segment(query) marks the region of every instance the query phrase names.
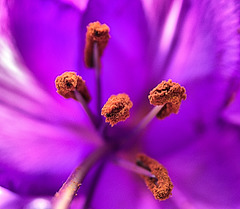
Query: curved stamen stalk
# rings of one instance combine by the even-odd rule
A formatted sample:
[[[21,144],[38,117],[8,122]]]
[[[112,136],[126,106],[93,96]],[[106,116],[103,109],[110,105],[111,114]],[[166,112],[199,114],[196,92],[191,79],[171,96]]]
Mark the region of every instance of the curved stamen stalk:
[[[96,87],[97,103],[97,107],[96,105],[97,111],[97,115],[98,113],[99,120],[101,120],[101,108],[102,100],[101,102],[102,97],[101,80],[100,64],[99,59],[99,55],[98,44],[96,41],[93,46],[93,59],[95,71]]]
[[[89,155],[83,162],[79,164],[60,189],[55,195],[54,199],[53,200],[53,209],[68,209],[75,195],[82,184],[83,181],[88,172],[94,164],[105,156],[108,155],[110,150],[108,146],[102,146]]]
[[[143,119],[137,127],[134,133],[136,134],[143,130],[156,115],[158,119],[163,119],[167,117],[172,113],[173,113],[177,114],[179,110],[182,100],[185,100],[187,96],[185,88],[174,82],[170,79],[167,81],[163,81],[159,84],[154,89],[150,91],[149,96],[148,96],[150,104],[154,105],[155,106]]]
[[[129,161],[118,158],[114,160],[115,163],[120,166],[123,167],[123,168],[128,170],[137,174],[143,175],[151,178],[156,178],[155,175],[154,175],[148,170],[144,169],[144,168],[139,166],[136,164],[129,162]]]
[[[79,92],[75,90],[74,93],[75,96],[77,100],[82,106],[85,112],[88,116],[94,126],[97,127],[98,124],[96,118],[93,114],[91,110],[82,96]]]
[[[155,106],[141,121],[138,125],[135,130],[135,134],[137,134],[146,128],[148,124],[152,121],[152,119],[156,117],[156,116],[161,110],[164,106],[165,105],[158,105],[160,106]]]

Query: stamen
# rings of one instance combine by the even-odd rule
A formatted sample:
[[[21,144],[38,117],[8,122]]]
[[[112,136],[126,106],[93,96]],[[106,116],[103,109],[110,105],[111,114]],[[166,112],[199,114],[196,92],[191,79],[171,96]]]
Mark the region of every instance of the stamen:
[[[148,97],[149,99],[151,104],[155,105],[155,106],[141,121],[136,128],[133,133],[137,134],[143,130],[152,120],[152,119],[156,117],[159,119],[163,119],[173,113],[177,114],[179,110],[181,103],[181,101],[186,99],[186,92],[185,88],[180,86],[178,83],[174,83],[170,78],[166,83],[166,81],[162,81],[158,86],[151,91],[149,96]]]
[[[105,156],[109,154],[109,147],[105,146],[103,146],[98,149],[92,153],[80,164],[77,167],[73,172],[68,178],[67,180],[56,194],[53,200],[53,209],[68,209],[75,195],[82,184],[83,181],[86,175],[90,169],[97,161],[102,159]]]
[[[95,72],[96,86],[97,103],[96,109],[97,107],[97,111],[99,118],[99,122],[101,119],[101,115],[100,115],[102,103],[102,96],[101,81],[100,62],[99,58],[98,45],[97,43],[94,43],[93,51],[94,61],[93,59],[94,63]]]
[[[55,83],[57,89],[57,93],[64,97],[65,98],[72,98],[76,100],[77,100],[75,93],[75,91],[79,92],[83,98],[84,98],[85,102],[89,103],[91,99],[90,95],[87,89],[85,82],[82,78],[81,76],[77,76],[75,72],[66,72],[56,78]]]
[[[90,23],[87,27],[86,39],[85,52],[84,60],[85,58],[85,64],[88,68],[92,68],[95,67],[94,64],[94,43],[97,43],[98,53],[98,63],[100,63],[100,58],[102,55],[104,50],[108,43],[109,37],[110,39],[109,31],[110,31],[109,27],[105,24],[101,24],[101,23],[97,21],[97,22]]]
[[[163,107],[165,105],[158,105],[160,106],[156,106],[143,118],[134,131],[134,134],[137,134],[147,126],[152,120],[152,119],[156,117]]]
[[[105,122],[108,122],[113,126],[119,122],[121,121],[125,121],[130,115],[130,113],[129,112],[133,105],[128,95],[123,93],[124,94],[113,95],[111,96],[103,107],[101,113],[105,118],[106,116]]]
[[[177,114],[179,110],[181,102],[181,101],[186,99],[186,92],[185,88],[180,86],[179,84],[174,82],[170,79],[167,81],[163,81],[155,88],[151,91],[148,97],[150,102],[150,104],[152,104],[155,106],[163,105],[163,106],[157,115],[157,118],[162,119],[163,119],[173,113]]]
[[[144,175],[144,176],[152,178],[156,178],[154,174],[153,174],[148,170],[144,168],[139,166],[136,164],[129,162],[129,161],[118,158],[114,160],[115,163],[120,166],[124,168],[125,169],[140,175]]]
[[[140,175],[144,180],[146,184],[149,189],[153,194],[155,198],[156,199],[161,200],[165,200],[169,198],[172,194],[173,185],[166,169],[166,168],[155,160],[149,157],[144,154],[138,154],[136,162],[136,164],[150,171],[155,177],[155,178],[148,177],[144,175]]]
[[[100,115],[102,103],[101,100],[102,96],[101,87],[101,79],[100,74],[101,74],[100,70],[101,66],[100,59],[103,54],[103,52],[107,45],[110,37],[109,32],[110,31],[109,27],[105,24],[101,24],[101,23],[97,21],[98,22],[89,23],[88,27],[87,25],[86,42],[84,55],[84,59],[86,67],[91,68],[95,68],[96,82],[96,88],[97,92],[96,96],[97,100],[97,113],[99,113],[99,122],[101,119],[101,115]]]

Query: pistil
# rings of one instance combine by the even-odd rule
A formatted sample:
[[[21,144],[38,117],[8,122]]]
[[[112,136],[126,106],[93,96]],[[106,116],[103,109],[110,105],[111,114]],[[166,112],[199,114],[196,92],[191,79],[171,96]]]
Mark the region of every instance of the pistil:
[[[53,209],[68,209],[72,201],[78,190],[82,184],[85,177],[94,164],[106,156],[110,153],[110,149],[106,146],[102,146],[89,155],[84,161],[77,166],[73,172],[68,178],[61,188],[60,188],[59,192],[56,193],[54,198],[53,201]]]

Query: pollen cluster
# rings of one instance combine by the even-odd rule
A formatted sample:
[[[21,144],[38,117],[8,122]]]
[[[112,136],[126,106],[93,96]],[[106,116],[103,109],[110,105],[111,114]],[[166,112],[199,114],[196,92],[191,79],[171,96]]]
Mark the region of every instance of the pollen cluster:
[[[82,78],[81,76],[77,76],[75,72],[66,72],[56,78],[55,83],[57,89],[57,93],[64,97],[65,98],[72,98],[76,100],[77,100],[75,95],[74,92],[74,91],[78,91],[82,96],[87,103],[91,100],[91,98],[86,86],[85,82]]]
[[[148,177],[144,175],[140,175],[144,180],[146,184],[149,189],[153,194],[155,198],[156,199],[161,200],[165,200],[169,198],[172,194],[173,185],[166,169],[166,168],[155,160],[149,157],[144,154],[138,154],[136,162],[137,165],[142,167],[150,171],[155,177],[155,178]]]
[[[102,55],[104,50],[108,43],[109,37],[110,39],[109,31],[110,31],[109,27],[105,24],[101,24],[101,23],[97,21],[92,23],[91,23],[87,26],[86,41],[84,55],[84,59],[86,67],[91,68],[95,67],[94,66],[94,58],[93,51],[94,43],[96,43],[98,47],[98,60],[100,63],[100,58]]]
[[[157,118],[162,119],[163,119],[173,113],[177,114],[179,110],[182,100],[185,100],[187,96],[185,88],[180,86],[179,84],[174,82],[170,79],[167,81],[163,81],[156,87],[151,91],[148,97],[151,104],[155,106],[164,105],[157,115]]]
[[[121,121],[125,121],[130,115],[130,113],[129,112],[133,105],[128,95],[123,93],[124,94],[113,95],[111,96],[103,107],[101,113],[106,119],[105,118],[105,122],[108,122],[113,126],[119,122]]]

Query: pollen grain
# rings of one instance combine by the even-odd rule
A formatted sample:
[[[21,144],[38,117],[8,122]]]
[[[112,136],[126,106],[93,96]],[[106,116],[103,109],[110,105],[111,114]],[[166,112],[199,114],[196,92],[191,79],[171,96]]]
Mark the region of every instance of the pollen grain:
[[[132,108],[133,104],[127,94],[121,93],[123,94],[113,95],[111,96],[103,107],[101,113],[106,119],[105,118],[105,122],[108,122],[113,126],[119,122],[121,121],[125,121],[130,115],[130,109]]]

